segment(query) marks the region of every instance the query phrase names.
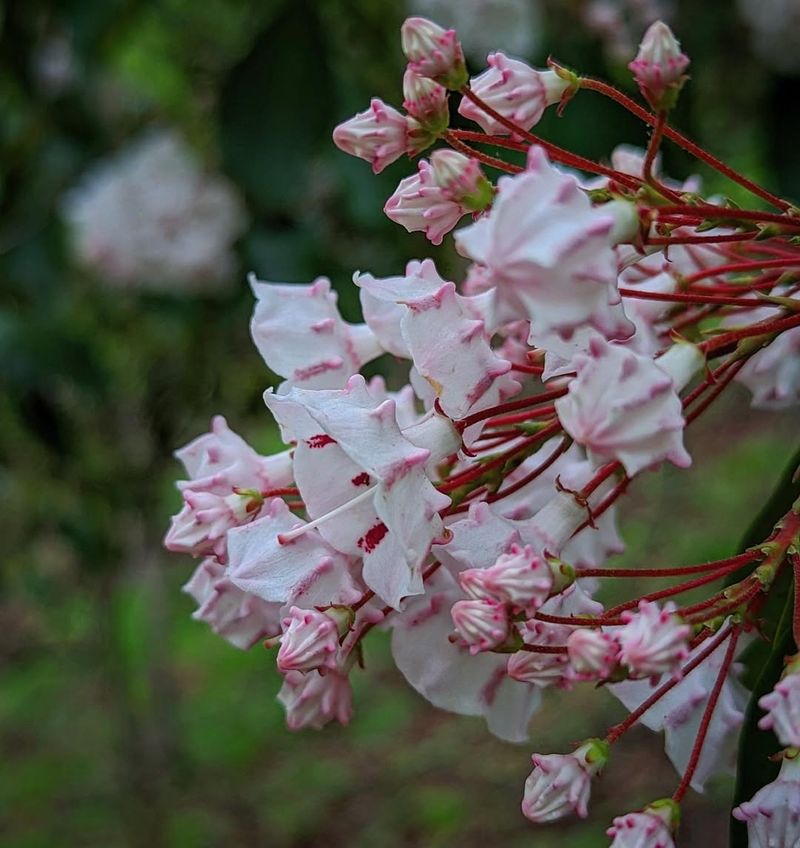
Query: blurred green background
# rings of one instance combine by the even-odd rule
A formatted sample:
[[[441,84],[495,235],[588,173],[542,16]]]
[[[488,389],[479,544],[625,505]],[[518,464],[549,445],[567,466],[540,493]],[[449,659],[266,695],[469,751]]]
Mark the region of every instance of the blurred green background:
[[[306,282],[323,273],[334,280],[346,318],[359,317],[351,272],[397,273],[408,259],[434,253],[421,234],[410,236],[384,218],[380,208],[410,165],[402,161],[375,178],[366,164],[339,153],[330,142],[331,128],[378,96],[399,106],[402,63],[398,32],[407,4],[385,0],[32,0],[0,4],[0,458],[0,528],[0,844],[17,848],[84,846],[276,846],[595,846],[613,816],[671,791],[675,781],[657,738],[636,730],[600,782],[591,820],[533,831],[517,810],[530,752],[490,738],[480,721],[447,716],[430,708],[399,679],[380,633],[367,646],[367,671],[356,675],[356,718],[352,726],[293,736],[284,729],[272,659],[259,648],[242,654],[190,619],[192,604],[179,590],[193,569],[189,557],[166,556],[159,543],[179,500],[171,482],[180,474],[170,452],[204,430],[216,411],[264,453],[278,446],[260,395],[273,380],[248,338],[251,297],[243,276],[251,269],[267,280]],[[668,17],[694,64],[675,122],[733,164],[790,197],[800,198],[800,114],[784,105],[797,91],[792,63],[773,63],[754,37],[758,26],[727,2],[418,1],[415,8],[457,16],[493,47],[521,53],[542,66],[548,55],[630,89],[623,54],[640,36],[654,8]],[[89,169],[156,126],[182,135],[206,167],[227,176],[244,200],[249,225],[236,246],[238,268],[215,291],[112,284],[74,262],[62,213],[65,195]],[[727,555],[794,449],[798,416],[744,415],[748,400],[738,389],[689,437],[697,468],[645,478],[623,508],[624,563],[678,564]],[[559,118],[547,115],[541,133],[584,154],[606,159],[617,142],[646,143],[645,131],[613,106],[585,93]],[[555,751],[615,721],[621,708],[602,692],[588,692],[564,702],[554,693],[534,723],[532,746]],[[683,846],[714,845],[727,820],[725,781],[704,798],[689,800]],[[665,169],[678,178],[694,172],[693,162],[668,149]],[[434,254],[444,269],[458,268],[447,246]],[[704,172],[709,190],[724,188]]]

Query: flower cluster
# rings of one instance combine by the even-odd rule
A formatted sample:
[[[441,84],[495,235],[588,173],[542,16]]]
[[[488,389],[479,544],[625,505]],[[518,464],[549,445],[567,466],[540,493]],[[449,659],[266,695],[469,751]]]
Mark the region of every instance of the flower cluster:
[[[275,647],[289,727],[317,727],[352,717],[350,679],[368,632],[377,627],[390,631],[394,662],[413,687],[439,708],[482,717],[500,738],[522,742],[544,691],[602,684],[630,710],[626,720],[567,754],[534,754],[521,806],[534,823],[587,814],[590,788],[626,731],[639,721],[665,733],[667,753],[682,776],[673,796],[613,820],[613,845],[672,846],[685,791],[728,769],[747,698],[734,661],[779,571],[796,554],[800,515],[790,510],[763,544],[724,560],[665,568],[610,568],[605,560],[622,549],[614,508],[636,476],[663,464],[690,465],[683,433],[735,378],[752,388],[756,404],[768,397],[782,407],[800,399],[795,335],[800,331],[796,272],[800,218],[790,206],[702,152],[666,123],[688,62],[665,24],[653,24],[631,66],[652,113],[610,87],[557,66],[542,71],[492,52],[487,70],[470,81],[457,33],[415,17],[403,26],[402,42],[409,64],[403,83],[404,113],[378,101],[333,132],[336,145],[381,170],[394,159],[443,141],[386,203],[387,216],[437,243],[467,214],[473,217],[453,235],[456,248],[470,264],[459,283],[442,276],[431,258],[413,262],[395,277],[355,272],[365,323],[345,323],[327,279],[294,286],[250,280],[257,300],[250,330],[261,356],[283,382],[263,395],[288,450],[263,458],[216,418],[211,431],[178,452],[190,479],[179,484],[184,503],[165,539],[168,548],[204,558],[186,589],[200,604],[196,615],[241,648],[261,639]],[[545,109],[588,90],[613,98],[654,127],[647,151],[618,150],[605,166],[529,135]],[[777,208],[776,212],[743,209],[698,195],[696,180],[677,184],[658,175],[657,151],[664,137],[685,146]],[[796,661],[762,706],[790,765],[800,741],[800,678]],[[760,832],[782,826],[771,812],[797,780],[789,764],[778,783],[736,813]],[[670,586],[608,606],[601,602],[601,580],[671,578]],[[406,362],[407,383],[390,388],[378,377],[367,382],[359,370],[384,353]],[[460,112],[483,131],[449,129],[449,98],[461,92]],[[509,152],[509,162],[481,152],[486,143]],[[701,601],[678,600],[693,588],[707,592]],[[785,827],[796,827],[796,811],[789,807]],[[506,172],[494,182],[486,169]]]
[[[245,216],[241,198],[222,176],[205,174],[183,141],[172,132],[158,131],[151,133],[88,173],[66,199],[64,214],[72,232],[75,254],[80,263],[114,286],[121,287],[204,289],[219,287],[226,282],[235,266],[232,245],[244,230]]]

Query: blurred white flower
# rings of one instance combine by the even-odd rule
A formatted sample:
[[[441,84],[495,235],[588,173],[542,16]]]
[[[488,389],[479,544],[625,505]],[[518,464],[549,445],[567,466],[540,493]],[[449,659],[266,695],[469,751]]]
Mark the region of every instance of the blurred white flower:
[[[167,131],[154,131],[88,172],[77,187],[65,197],[64,215],[72,231],[74,253],[79,262],[115,286],[160,289],[177,288],[195,290],[219,288],[226,283],[235,267],[235,258],[230,247],[244,229],[246,221],[242,202],[232,185],[221,176],[205,174],[186,145],[177,135]]]
[[[500,43],[506,52],[512,55],[527,57],[534,55],[540,45],[541,21],[540,0],[410,0],[408,5],[410,13],[424,16],[433,20],[442,26],[456,29],[464,52],[468,58],[479,63],[485,63],[487,54],[494,51]]]

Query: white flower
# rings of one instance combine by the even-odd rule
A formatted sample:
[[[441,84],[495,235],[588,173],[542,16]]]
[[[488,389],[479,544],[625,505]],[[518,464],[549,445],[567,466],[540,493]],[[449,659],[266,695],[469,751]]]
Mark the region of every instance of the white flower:
[[[733,815],[738,821],[746,822],[750,848],[796,848],[800,843],[800,754],[796,750],[784,757],[778,778],[760,789],[751,800],[740,805],[733,810]]]

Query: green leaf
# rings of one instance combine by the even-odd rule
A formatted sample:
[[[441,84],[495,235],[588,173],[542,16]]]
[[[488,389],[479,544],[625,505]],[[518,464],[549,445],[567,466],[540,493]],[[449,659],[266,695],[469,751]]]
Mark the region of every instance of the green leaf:
[[[763,713],[758,706],[759,699],[773,689],[782,672],[784,657],[792,652],[792,635],[793,595],[790,570],[784,567],[761,613],[767,640],[758,639],[749,645],[740,658],[745,668],[742,680],[752,693],[746,709],[739,747],[736,784],[733,807],[748,800],[763,786],[775,779],[779,766],[768,758],[781,748],[773,733],[761,730],[757,724]],[[799,450],[787,468],[772,495],[752,524],[742,542],[742,549],[756,544],[768,537],[775,523],[787,512],[800,494],[800,482],[793,479],[800,460]],[[748,848],[747,826],[730,817],[730,848]],[[733,575],[730,582],[740,579],[742,575]]]

